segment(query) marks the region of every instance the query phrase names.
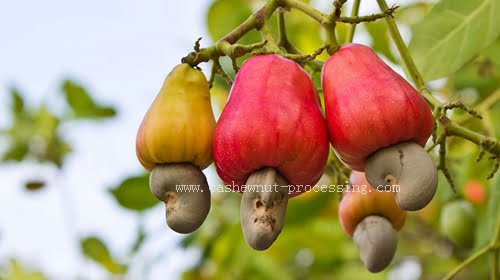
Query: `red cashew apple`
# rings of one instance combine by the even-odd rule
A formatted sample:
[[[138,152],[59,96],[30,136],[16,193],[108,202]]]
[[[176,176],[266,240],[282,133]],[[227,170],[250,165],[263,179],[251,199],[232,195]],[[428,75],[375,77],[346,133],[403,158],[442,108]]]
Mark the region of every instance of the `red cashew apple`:
[[[431,112],[425,100],[407,81],[388,66],[369,47],[359,44],[345,44],[325,62],[322,71],[322,85],[325,97],[325,110],[330,140],[338,157],[350,168],[357,171],[364,171],[369,182],[376,187],[382,187],[388,185],[400,185],[400,192],[394,192],[398,206],[406,210],[417,210],[423,208],[432,200],[437,188],[437,170],[431,157],[423,148],[433,129],[434,120]]]
[[[256,250],[265,250],[275,241],[283,226],[288,197],[297,195],[306,189],[289,189],[288,185],[302,186],[315,184],[321,177],[327,161],[329,149],[327,132],[318,97],[310,77],[297,63],[276,55],[259,55],[251,58],[244,62],[236,77],[230,92],[228,101],[215,128],[213,151],[216,168],[220,177],[229,187],[243,192],[241,208],[241,215],[243,234],[248,244]]]
[[[396,203],[394,196],[389,192],[372,188],[366,179],[364,173],[353,171],[351,175],[351,185],[343,196],[339,206],[339,218],[343,228],[353,239],[360,251],[360,257],[366,268],[371,272],[378,272],[384,269],[389,265],[395,253],[397,245],[397,237],[396,232],[404,225],[406,214]]]
[[[215,121],[211,106],[208,83],[202,72],[193,68],[187,64],[180,64],[173,69],[165,79],[163,85],[144,118],[137,133],[136,144],[136,153],[140,162],[146,170],[151,171],[150,182],[150,190],[157,198],[165,203],[167,223],[170,228],[179,233],[188,233],[197,229],[204,221],[210,209],[210,193],[205,175],[200,171],[212,163],[212,141]],[[177,185],[199,185],[198,191],[186,190],[179,190]]]

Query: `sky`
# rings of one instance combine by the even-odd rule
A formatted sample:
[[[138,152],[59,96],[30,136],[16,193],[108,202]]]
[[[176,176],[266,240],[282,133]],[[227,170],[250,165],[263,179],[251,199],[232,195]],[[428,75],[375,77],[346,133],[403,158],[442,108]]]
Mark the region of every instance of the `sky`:
[[[57,109],[61,101],[58,87],[63,79],[70,78],[82,83],[89,92],[103,103],[115,105],[119,112],[118,118],[103,122],[73,122],[63,127],[63,134],[73,146],[73,153],[67,157],[63,169],[33,163],[13,164],[1,164],[0,173],[0,266],[4,266],[9,258],[13,257],[30,266],[41,270],[53,279],[75,279],[78,275],[88,279],[105,279],[107,274],[80,254],[78,239],[88,235],[97,235],[105,241],[115,255],[127,261],[127,251],[134,240],[139,217],[135,214],[119,207],[108,193],[108,189],[118,184],[123,178],[143,172],[135,156],[135,134],[141,120],[169,71],[191,50],[195,39],[201,36],[206,38],[205,15],[209,0],[186,0],[180,1],[162,0],[134,1],[126,0],[116,1],[78,0],[12,1],[0,0],[0,130],[9,124],[8,105],[8,86],[16,85],[26,97],[32,107],[44,102]],[[151,237],[137,258],[130,260],[133,268],[128,274],[128,279],[144,279],[144,262],[154,260],[153,270],[146,276],[150,279],[160,279],[166,276],[177,278],[183,270],[196,260],[199,252],[179,250],[176,245],[181,236],[166,229],[163,205],[159,205],[145,214],[146,230]],[[35,178],[47,180],[47,187],[38,192],[28,193],[23,188],[23,182]],[[376,13],[376,8],[372,5],[362,7],[360,13]],[[208,174],[209,182],[216,182],[215,174]],[[5,150],[5,141],[0,140],[0,151]],[[332,1],[312,1],[324,3]]]

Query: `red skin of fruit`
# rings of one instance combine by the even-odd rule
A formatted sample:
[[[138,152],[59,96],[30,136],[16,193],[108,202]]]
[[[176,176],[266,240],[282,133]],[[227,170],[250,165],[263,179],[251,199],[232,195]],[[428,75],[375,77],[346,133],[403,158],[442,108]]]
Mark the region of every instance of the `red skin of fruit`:
[[[325,108],[330,140],[336,153],[343,162],[353,170],[363,171],[366,158],[378,150],[402,142],[411,141],[423,146],[432,132],[434,121],[431,111],[423,98],[406,80],[394,71],[377,56],[369,47],[358,44],[345,44],[325,62],[322,72],[322,85],[325,97]]]
[[[464,189],[464,197],[470,202],[474,204],[479,205],[484,204],[486,200],[486,192],[481,182],[475,181],[470,181],[465,184]]]
[[[219,177],[231,188],[237,190],[244,184],[251,173],[265,167],[274,167],[291,185],[313,185],[320,179],[327,161],[329,150],[326,124],[321,111],[318,97],[311,80],[307,73],[295,62],[276,55],[259,55],[251,58],[244,62],[236,77],[230,92],[228,101],[216,125],[213,146],[215,164]],[[294,196],[300,193],[296,191],[289,195]]]
[[[339,205],[339,219],[344,230],[352,237],[357,225],[365,218],[372,215],[376,215],[386,218],[393,226],[395,230],[401,229],[405,222],[406,212],[398,207],[394,196],[391,192],[379,191],[371,186],[367,181],[364,173],[353,171],[350,178],[352,187],[350,192],[345,192]],[[365,186],[366,192],[362,192],[361,186]]]

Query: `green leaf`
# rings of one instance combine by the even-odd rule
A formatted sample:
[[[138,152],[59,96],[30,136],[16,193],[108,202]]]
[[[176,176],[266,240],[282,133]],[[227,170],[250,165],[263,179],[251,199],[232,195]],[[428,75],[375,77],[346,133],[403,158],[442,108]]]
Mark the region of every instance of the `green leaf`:
[[[24,107],[24,101],[22,96],[20,92],[15,88],[11,88],[10,91],[12,103],[11,104],[11,109],[12,113],[16,115],[19,114],[23,113]]]
[[[28,191],[37,191],[41,189],[46,186],[46,182],[41,180],[31,180],[25,183],[25,189]]]
[[[481,97],[487,97],[492,92],[498,89],[500,85],[500,63],[498,66],[485,59],[477,59],[469,63],[456,72],[451,78],[454,94],[458,93],[462,90],[472,88],[477,90]]]
[[[392,62],[396,64],[396,60],[390,49],[390,43],[388,30],[385,22],[380,20],[373,22],[367,23],[364,25],[367,31],[372,39],[372,48],[377,52],[379,52]]]
[[[142,225],[138,228],[136,240],[134,242],[130,250],[130,254],[135,254],[141,247],[146,239],[146,233]]]
[[[123,207],[131,210],[140,211],[146,210],[156,205],[159,201],[150,193],[149,188],[149,174],[145,174],[140,176],[130,177],[121,182],[120,185],[115,188],[110,190],[111,193],[118,203]]]
[[[96,237],[88,237],[80,241],[81,249],[84,255],[98,264],[110,272],[114,274],[123,274],[126,270],[125,266],[116,262],[112,257],[107,247],[102,240]]]
[[[492,181],[489,191],[488,201],[486,213],[485,217],[479,220],[480,222],[478,230],[476,231],[478,234],[475,246],[475,248],[480,248],[486,245],[492,240],[496,225],[500,222],[500,178],[499,174],[496,174]]]
[[[0,272],[0,279],[11,280],[43,280],[47,279],[42,273],[31,269],[24,266],[18,263],[18,261],[11,259],[7,267]]]
[[[319,24],[314,20],[309,17],[303,13],[294,9],[290,11],[285,13],[285,21],[288,39],[297,49],[304,53],[312,53],[316,50],[322,46],[323,42],[321,35],[321,28]],[[322,58],[326,58],[325,54]]]
[[[81,86],[70,80],[65,80],[62,85],[62,90],[65,96],[65,98],[72,111],[74,117],[79,118],[107,118],[112,117],[116,115],[115,109],[109,106],[105,106],[97,104],[93,99],[89,93]]]
[[[29,148],[27,144],[25,143],[13,143],[8,149],[2,156],[2,161],[20,161],[24,159],[28,153],[29,152]]]
[[[213,2],[208,10],[207,17],[207,23],[208,31],[213,41],[219,40],[220,39],[235,28],[252,14],[252,10],[248,1],[240,0],[218,0]],[[238,43],[247,44],[254,43],[260,41],[260,37],[259,33],[255,31],[251,31],[244,36]]]
[[[96,108],[95,112],[95,116],[99,118],[110,118],[115,116],[116,114],[116,110],[112,107],[106,106],[104,107],[100,107]]]
[[[500,2],[496,0],[471,0],[467,1],[443,0],[434,6],[430,13],[417,24],[412,27],[413,35],[409,48],[417,66],[425,80],[432,80],[446,76],[456,71],[494,41],[500,35],[500,21],[496,18],[500,11]]]
[[[93,111],[95,107],[95,103],[85,89],[81,86],[69,80],[63,81],[62,89],[65,95],[68,104],[71,108],[77,117],[84,117],[90,115]]]
[[[487,57],[493,62],[497,65],[500,66],[500,39],[497,39],[497,40],[483,51],[483,54]]]

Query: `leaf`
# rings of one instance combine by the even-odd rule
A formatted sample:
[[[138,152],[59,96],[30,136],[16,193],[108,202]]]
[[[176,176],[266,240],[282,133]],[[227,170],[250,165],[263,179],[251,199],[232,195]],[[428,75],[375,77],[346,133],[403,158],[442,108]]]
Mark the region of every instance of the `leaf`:
[[[121,182],[119,186],[115,188],[110,190],[111,193],[118,203],[123,207],[132,210],[139,211],[143,211],[148,209],[154,206],[161,201],[159,201],[150,193],[149,188],[149,174],[145,174],[140,176],[130,177]]]
[[[69,80],[63,81],[62,89],[65,95],[68,104],[72,109],[77,116],[85,116],[91,112],[92,112],[95,107],[95,103],[85,89],[79,85]]]
[[[480,222],[479,227],[476,231],[477,235],[478,234],[475,246],[475,248],[480,248],[484,246],[490,242],[493,237],[494,232],[496,224],[500,222],[500,175],[496,174],[492,181],[489,191],[488,201],[486,213],[485,217],[479,220]]]
[[[492,44],[483,51],[483,54],[490,59],[497,65],[500,66],[500,38],[499,38]]]
[[[95,102],[87,91],[81,86],[70,80],[67,80],[62,83],[62,90],[65,96],[66,101],[72,110],[74,117],[79,118],[107,118],[115,116],[116,112],[114,108],[107,106],[100,105]]]
[[[304,53],[312,53],[322,46],[323,42],[321,35],[321,28],[319,24],[314,20],[309,17],[303,13],[294,9],[290,11],[285,13],[285,21],[288,39],[297,49]],[[323,57],[324,58],[328,57],[325,54]]]
[[[25,189],[28,191],[37,191],[41,189],[46,185],[45,181],[39,180],[31,180],[25,183]]]
[[[434,6],[430,13],[412,27],[413,35],[409,49],[418,69],[426,80],[432,80],[446,76],[456,71],[494,41],[500,35],[500,21],[496,18],[500,11],[500,2],[496,0],[471,0],[467,1],[443,0]]]
[[[47,279],[41,272],[35,271],[20,264],[15,260],[11,258],[8,265],[0,274],[0,279],[11,280],[43,280]]]
[[[27,144],[25,143],[13,143],[8,149],[2,156],[2,161],[20,161],[24,159],[28,153],[29,152],[29,148]]]
[[[248,1],[240,0],[215,0],[208,10],[207,17],[207,23],[208,31],[213,41],[215,41],[220,39],[235,28],[253,13]],[[238,43],[247,44],[254,43],[260,41],[260,37],[259,33],[255,31],[251,31],[244,36]]]
[[[126,270],[125,266],[116,262],[112,257],[106,245],[99,238],[95,237],[88,237],[81,240],[80,243],[81,249],[84,255],[99,264],[104,268],[110,272],[114,274],[123,274]]]
[[[138,228],[136,240],[134,242],[130,250],[130,254],[135,254],[141,247],[146,239],[146,233],[143,227],[141,226]]]
[[[478,91],[481,97],[487,97],[492,92],[498,89],[500,85],[500,67],[493,64],[488,60],[479,61],[481,59],[476,59],[463,67],[451,76],[452,85],[454,94],[458,93],[462,90],[472,88]]]
[[[364,25],[367,31],[372,39],[372,48],[377,52],[379,52],[392,62],[396,64],[396,60],[390,49],[390,43],[388,30],[385,21],[380,21],[371,22]]]
[[[24,107],[24,101],[19,91],[15,88],[11,88],[10,91],[12,103],[11,104],[11,110],[14,115],[17,115],[23,113]]]
[[[105,106],[107,107],[102,107],[96,108],[95,112],[95,116],[99,118],[110,118],[115,116],[116,115],[116,111],[113,107]]]

